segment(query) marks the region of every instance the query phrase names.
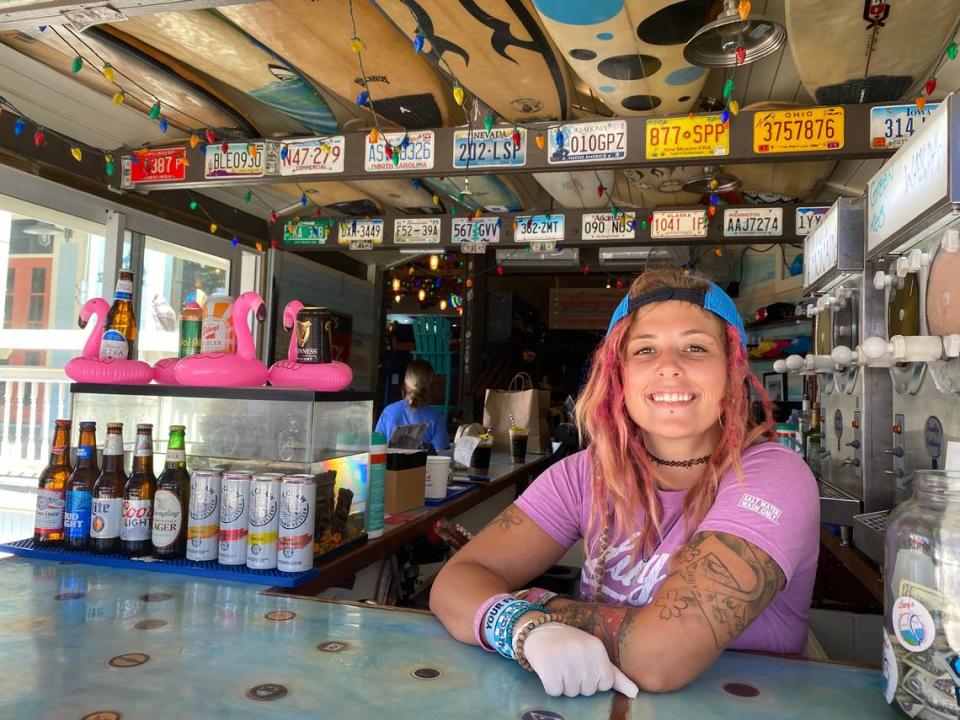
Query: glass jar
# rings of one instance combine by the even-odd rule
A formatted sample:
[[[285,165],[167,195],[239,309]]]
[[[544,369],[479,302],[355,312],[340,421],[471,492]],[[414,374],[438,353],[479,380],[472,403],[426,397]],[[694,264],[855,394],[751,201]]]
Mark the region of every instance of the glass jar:
[[[887,702],[895,702],[911,717],[937,719],[960,717],[960,547],[960,472],[921,470],[914,473],[912,497],[894,510],[889,518],[885,535],[883,667]]]

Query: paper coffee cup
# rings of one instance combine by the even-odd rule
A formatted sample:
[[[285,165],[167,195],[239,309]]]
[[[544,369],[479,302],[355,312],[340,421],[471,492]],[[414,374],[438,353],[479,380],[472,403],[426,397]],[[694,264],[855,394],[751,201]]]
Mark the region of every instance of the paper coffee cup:
[[[444,456],[431,456],[427,458],[426,467],[426,476],[425,497],[431,499],[442,499],[446,497],[448,480],[451,470],[451,458]]]

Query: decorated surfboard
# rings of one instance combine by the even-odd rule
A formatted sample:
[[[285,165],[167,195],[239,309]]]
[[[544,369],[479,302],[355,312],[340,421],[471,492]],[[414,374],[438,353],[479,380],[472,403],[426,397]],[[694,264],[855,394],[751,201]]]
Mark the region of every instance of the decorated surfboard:
[[[505,178],[492,175],[471,176],[465,192],[464,178],[425,178],[423,181],[426,186],[442,197],[455,199],[469,208],[485,210],[489,212],[516,212],[524,209],[524,203]]]
[[[175,69],[183,76],[196,69],[233,87],[285,115],[310,132],[317,134],[337,133],[339,122],[329,104],[294,66],[256,41],[216,11],[199,10],[188,12],[176,12],[141,15],[110,27],[110,31],[119,37],[129,36],[143,44],[142,49],[148,53],[154,48],[175,59],[178,65]]]
[[[689,64],[683,57],[683,46],[695,32],[715,15],[719,4],[710,0],[625,0],[585,2],[581,0],[532,0],[548,33],[576,74],[599,96],[615,115],[665,114],[687,112],[696,100],[707,76],[707,71]]]
[[[567,67],[549,38],[529,0],[489,0],[482,3],[444,0],[373,0],[375,4],[411,42],[420,34],[424,37],[423,53],[497,114],[510,122],[567,119],[571,101],[571,89]]]
[[[923,83],[955,31],[960,13],[960,0],[864,0],[860,2],[835,2],[831,0],[786,0],[785,10],[790,49],[801,80],[808,91],[820,104],[863,103],[898,100],[913,88]]]
[[[387,20],[366,2],[337,2],[319,3],[308,0],[267,0],[263,2],[223,7],[219,11],[262,43],[287,59],[302,71],[349,103],[354,104],[363,87],[358,60],[362,58],[364,75],[377,113],[408,129],[434,128],[451,124],[451,112],[456,107],[450,90],[434,70]],[[362,52],[360,56],[352,49],[350,41],[355,36],[362,40]]]
[[[683,183],[702,173],[704,168],[694,166],[648,167],[628,170],[617,173],[614,198],[620,205],[640,207],[686,206],[698,204],[702,196],[683,191]]]
[[[92,28],[80,36],[65,27],[49,27],[44,32],[0,31],[0,42],[110,97],[123,90],[123,103],[146,114],[156,101],[160,101],[162,114],[172,126],[187,131],[201,127],[236,128],[246,132],[251,129],[239,115],[204,91],[124,43],[111,39]],[[102,71],[104,60],[114,69],[116,84],[107,80]],[[72,73],[72,66],[78,53],[84,60],[78,72]]]
[[[610,204],[611,200],[606,192],[598,193],[597,188],[601,185],[609,190],[609,194],[612,198],[615,170],[592,171],[561,172],[553,173],[535,173],[534,178],[554,199],[561,207],[570,209],[587,208],[601,208]]]

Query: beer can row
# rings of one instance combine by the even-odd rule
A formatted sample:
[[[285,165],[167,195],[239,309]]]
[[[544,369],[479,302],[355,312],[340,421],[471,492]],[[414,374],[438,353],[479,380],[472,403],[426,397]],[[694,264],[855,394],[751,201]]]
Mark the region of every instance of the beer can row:
[[[223,565],[245,565],[252,569],[276,569],[286,572],[301,572],[313,567],[313,546],[316,504],[316,483],[311,475],[284,475],[277,473],[221,472],[213,470],[198,470],[192,475],[186,558],[196,561],[216,560]]]

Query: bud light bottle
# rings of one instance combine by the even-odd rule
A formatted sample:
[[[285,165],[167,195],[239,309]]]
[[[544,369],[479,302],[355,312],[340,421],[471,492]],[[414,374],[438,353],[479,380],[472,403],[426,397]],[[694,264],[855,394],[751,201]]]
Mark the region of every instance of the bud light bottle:
[[[99,474],[96,443],[96,422],[80,422],[80,437],[77,449],[77,463],[66,484],[66,505],[64,517],[65,537],[64,542],[67,547],[74,549],[86,549],[89,542],[91,519],[92,495],[93,488]]]

